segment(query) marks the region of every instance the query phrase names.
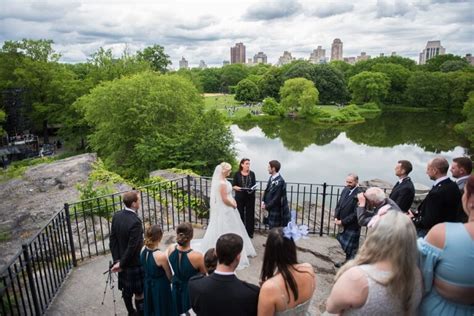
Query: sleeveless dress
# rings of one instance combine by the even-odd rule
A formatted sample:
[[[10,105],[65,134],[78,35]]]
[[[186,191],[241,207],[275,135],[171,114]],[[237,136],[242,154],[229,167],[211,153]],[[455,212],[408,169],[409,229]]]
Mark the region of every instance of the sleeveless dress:
[[[182,251],[178,250],[176,246],[174,251],[170,253],[169,258],[170,265],[173,271],[173,276],[171,281],[172,285],[172,294],[173,306],[175,306],[179,315],[187,312],[191,308],[190,303],[188,287],[188,282],[191,277],[199,273],[199,270],[195,269],[192,265],[187,255],[193,250],[191,248],[187,251]]]
[[[277,316],[310,316],[309,309],[312,297],[307,300],[306,301],[295,306],[291,308],[288,308],[287,304],[288,302],[288,298],[285,290],[280,287],[276,282],[274,282],[280,290],[282,294],[281,295],[282,301],[284,301],[286,307],[285,310],[281,311],[276,311],[274,315]],[[313,282],[313,293],[314,291],[314,280]]]
[[[366,274],[368,283],[368,294],[367,299],[364,305],[358,308],[355,308],[344,311],[343,315],[382,315],[386,316],[391,315],[395,316],[404,314],[401,302],[390,293],[388,288],[380,283],[390,276],[390,272],[377,269],[376,267],[370,264],[357,266]],[[416,281],[412,296],[413,302],[414,303],[410,310],[409,315],[417,315],[417,309],[421,300],[422,293],[421,278],[419,274],[416,274]]]
[[[436,290],[433,283],[435,277],[447,283],[460,287],[474,288],[474,241],[462,223],[445,223],[446,230],[444,250],[433,246],[420,237],[418,240],[418,247],[420,254],[420,268],[423,274],[425,295],[420,306],[420,315],[474,315],[474,305],[465,305],[445,299]]]
[[[153,254],[154,251],[145,247],[140,256],[140,260],[145,272],[144,293],[144,311],[145,315],[152,315],[161,316],[176,315],[176,311],[170,303],[171,301],[171,290],[170,283],[166,275],[165,271],[161,266],[157,266]]]
[[[220,195],[217,195],[216,201],[212,201],[211,206],[209,223],[204,236],[203,239],[196,239],[191,241],[192,248],[204,253],[211,248],[215,248],[217,239],[222,235],[228,233],[234,233],[242,237],[244,245],[241,255],[240,263],[237,268],[239,270],[249,266],[249,261],[248,256],[252,257],[256,256],[256,252],[247,233],[246,229],[242,221],[238,210],[228,205],[224,204]],[[230,198],[232,195],[232,188],[230,182],[226,181],[220,183],[225,185],[227,194]]]

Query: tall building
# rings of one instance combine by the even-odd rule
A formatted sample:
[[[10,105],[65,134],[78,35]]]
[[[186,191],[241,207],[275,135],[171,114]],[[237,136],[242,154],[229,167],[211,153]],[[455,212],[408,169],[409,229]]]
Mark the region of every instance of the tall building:
[[[246,60],[246,48],[244,44],[242,43],[236,43],[234,47],[231,47],[231,64],[240,63],[241,63],[245,64]]]
[[[206,69],[207,67],[207,66],[204,60],[200,60],[199,67],[201,69]]]
[[[343,61],[344,59],[344,63],[345,62],[349,64],[354,65],[356,62],[356,57],[344,57]]]
[[[357,56],[357,62],[362,61],[363,61],[367,60],[371,58],[371,56],[366,54],[366,52],[361,52],[361,55],[359,56]]]
[[[190,68],[188,66],[188,62],[183,56],[182,58],[179,62],[179,69],[186,69]]]
[[[465,58],[470,65],[474,65],[474,56],[473,58],[472,54],[468,53],[470,54],[466,54]]]
[[[277,64],[279,66],[291,63],[294,59],[289,51],[284,51],[283,55],[279,57]]]
[[[424,64],[430,59],[438,55],[444,55],[445,53],[445,48],[441,46],[441,44],[439,40],[437,41],[428,41],[425,49],[420,53],[419,58],[419,63],[420,65]]]
[[[343,60],[343,43],[339,38],[335,38],[333,42],[331,48],[331,61],[338,60]]]
[[[254,54],[253,63],[255,64],[259,64],[259,63],[263,64],[267,64],[267,55],[262,52],[258,52],[255,56]]]
[[[325,53],[326,55],[326,50],[321,47],[322,46],[318,46],[317,49],[313,50],[313,51],[310,55],[309,62],[317,64],[324,63],[326,62],[326,58]]]

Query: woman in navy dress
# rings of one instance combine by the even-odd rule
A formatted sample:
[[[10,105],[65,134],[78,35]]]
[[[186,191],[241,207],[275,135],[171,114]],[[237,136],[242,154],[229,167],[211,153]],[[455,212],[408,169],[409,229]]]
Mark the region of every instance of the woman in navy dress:
[[[165,253],[159,250],[158,247],[163,235],[162,229],[157,225],[153,225],[146,229],[144,241],[145,245],[141,253],[140,260],[145,272],[144,293],[144,311],[145,315],[161,316],[176,315],[176,311],[172,303],[170,282],[171,276],[171,270]]]

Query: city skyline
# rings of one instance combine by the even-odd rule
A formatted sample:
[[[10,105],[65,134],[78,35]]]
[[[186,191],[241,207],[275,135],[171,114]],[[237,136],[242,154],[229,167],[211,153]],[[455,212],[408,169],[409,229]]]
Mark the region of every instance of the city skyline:
[[[184,56],[189,61],[189,67],[198,67],[202,59],[209,67],[222,66],[223,61],[230,59],[229,49],[236,43],[244,42],[248,58],[262,51],[268,56],[268,63],[276,64],[284,51],[291,52],[293,58],[307,60],[312,52],[319,46],[326,50],[326,57],[330,57],[331,45],[335,38],[340,38],[344,44],[343,57],[357,57],[363,52],[374,57],[383,53],[388,57],[395,50],[399,56],[407,57],[417,61],[427,42],[439,40],[449,53],[462,56],[474,52],[474,0],[420,0],[402,1],[373,0],[362,3],[344,1],[276,0],[270,2],[249,0],[219,2],[215,1],[202,1],[196,2],[177,0],[172,3],[136,1],[132,4],[127,1],[60,0],[40,2],[4,0],[0,8],[0,42],[25,38],[47,38],[55,41],[54,49],[63,55],[61,62],[85,62],[99,47],[110,48],[117,57],[126,49],[132,53],[154,44],[162,45],[172,61],[172,68],[179,69],[179,60]]]

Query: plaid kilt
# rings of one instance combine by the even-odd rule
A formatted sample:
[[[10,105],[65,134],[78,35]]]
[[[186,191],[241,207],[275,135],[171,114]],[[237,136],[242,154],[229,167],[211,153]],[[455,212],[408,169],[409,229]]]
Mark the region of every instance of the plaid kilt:
[[[144,277],[145,277],[143,268],[140,264],[140,266],[130,267],[125,269],[121,272],[119,272],[118,277],[118,287],[122,292],[132,294],[138,294],[143,293],[144,289]]]
[[[355,255],[358,249],[359,245],[360,233],[360,229],[358,230],[345,230],[341,233],[337,234],[336,238],[339,242],[340,243],[342,248],[347,255]]]
[[[289,211],[283,211],[283,215],[281,209],[276,209],[278,210],[269,210],[268,212],[268,216],[264,218],[263,223],[263,224],[268,225],[270,229],[274,228],[275,227],[286,227],[291,218]]]

